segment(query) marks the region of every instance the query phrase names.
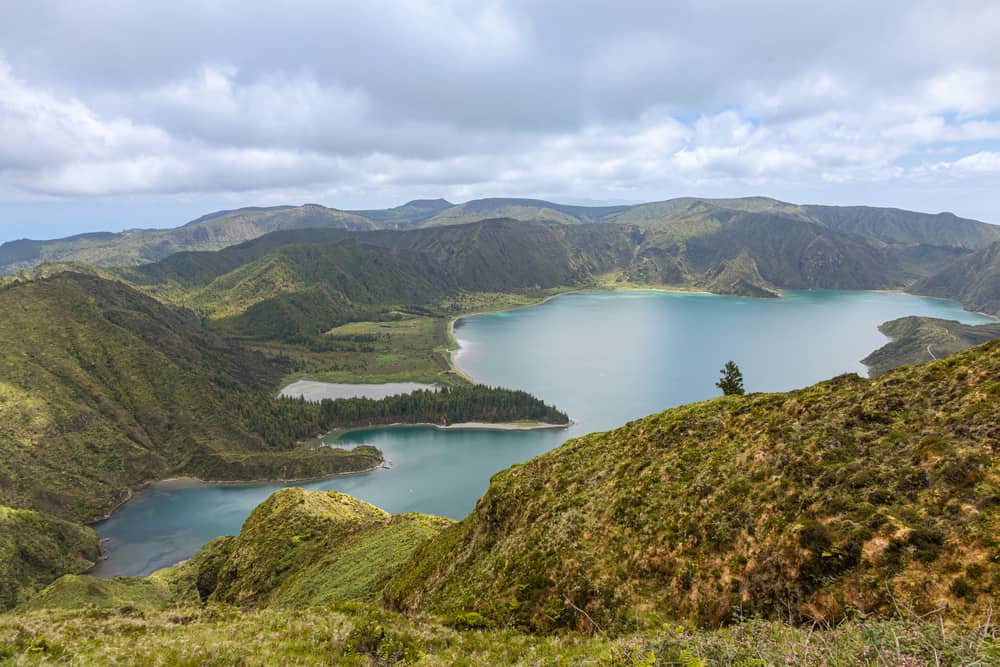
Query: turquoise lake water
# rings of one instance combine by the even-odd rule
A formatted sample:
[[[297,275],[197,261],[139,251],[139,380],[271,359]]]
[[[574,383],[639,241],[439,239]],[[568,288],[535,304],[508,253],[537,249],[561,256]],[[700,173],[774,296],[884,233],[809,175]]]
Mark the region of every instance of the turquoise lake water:
[[[899,294],[856,292],[787,292],[782,300],[767,300],[651,291],[567,294],[531,308],[470,317],[456,323],[455,334],[462,347],[455,358],[459,367],[480,382],[526,390],[565,410],[576,423],[571,428],[553,431],[445,431],[416,427],[356,431],[341,437],[340,444],[373,444],[381,448],[392,468],[298,485],[311,489],[338,489],[395,513],[417,511],[459,518],[468,514],[495,472],[554,448],[571,436],[617,427],[630,420],[673,406],[718,396],[714,383],[725,360],[735,360],[743,372],[747,391],[779,391],[805,386],[844,372],[866,373],[859,360],[888,341],[875,328],[884,321],[907,315],[924,315],[977,323],[991,321],[952,302]],[[283,484],[218,485],[181,481],[157,484],[141,492],[106,521],[95,526],[109,556],[95,571],[102,576],[145,574],[190,556],[206,541],[223,534],[236,534],[252,509]]]

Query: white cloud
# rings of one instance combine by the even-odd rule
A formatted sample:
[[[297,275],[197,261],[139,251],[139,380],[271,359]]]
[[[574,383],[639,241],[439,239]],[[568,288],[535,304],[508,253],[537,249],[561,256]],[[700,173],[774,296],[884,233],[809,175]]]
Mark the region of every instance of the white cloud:
[[[3,198],[227,197],[235,202],[295,197],[342,206],[395,203],[413,194],[457,197],[504,194],[576,199],[652,199],[701,191],[859,202],[875,193],[892,203],[954,208],[950,200],[988,202],[984,177],[995,173],[1000,127],[1000,52],[991,45],[1000,28],[1000,11],[993,3],[964,3],[946,10],[930,1],[816,5],[779,1],[754,9],[740,3],[679,2],[667,12],[659,2],[639,2],[623,9],[596,2],[377,2],[349,5],[300,1],[285,7],[255,0],[235,11],[190,0],[87,6],[42,1],[6,9],[0,35],[0,193]],[[966,214],[1000,219],[1000,202]]]
[[[961,158],[947,165],[947,169],[960,174],[966,173],[971,174],[1000,174],[1000,152],[981,151]]]

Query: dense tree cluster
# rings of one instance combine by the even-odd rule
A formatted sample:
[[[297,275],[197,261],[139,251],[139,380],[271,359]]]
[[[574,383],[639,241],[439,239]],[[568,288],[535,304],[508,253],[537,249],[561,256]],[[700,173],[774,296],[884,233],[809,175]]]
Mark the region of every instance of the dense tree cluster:
[[[569,422],[567,415],[524,391],[476,385],[430,390],[422,390],[377,400],[362,398],[325,400],[320,403],[320,412],[323,423],[331,427],[394,423],[430,423],[444,425],[465,422],[507,422],[523,420],[564,424]]]
[[[421,390],[377,400],[368,398],[326,399],[318,403],[310,403],[301,399],[281,398],[269,406],[248,396],[241,411],[253,429],[267,441],[283,447],[290,441],[335,428],[401,423],[426,423],[445,425],[466,422],[498,423],[520,421],[531,421],[565,424],[570,420],[566,414],[524,391],[476,385],[474,386],[446,387],[436,390]]]

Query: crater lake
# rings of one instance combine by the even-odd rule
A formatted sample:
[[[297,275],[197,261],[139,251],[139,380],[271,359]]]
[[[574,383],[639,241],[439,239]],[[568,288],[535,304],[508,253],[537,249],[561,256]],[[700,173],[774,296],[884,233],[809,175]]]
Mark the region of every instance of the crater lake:
[[[896,293],[787,291],[781,300],[764,300],[690,293],[638,291],[566,294],[529,308],[466,317],[455,323],[455,335],[461,346],[454,356],[456,366],[480,383],[524,389],[567,412],[575,423],[567,429],[530,431],[441,431],[423,427],[385,428],[346,432],[335,445],[373,444],[382,450],[390,468],[298,484],[209,484],[188,480],[156,483],[143,490],[108,519],[95,525],[108,557],[94,569],[99,576],[142,575],[191,556],[202,544],[219,535],[236,534],[252,509],[278,488],[294,485],[316,490],[337,489],[395,513],[417,511],[460,519],[470,512],[495,472],[550,450],[571,437],[620,426],[633,419],[677,405],[715,397],[720,367],[731,358],[741,367],[748,392],[789,390],[847,372],[867,373],[859,360],[888,341],[876,326],[897,317],[917,314],[977,324],[993,320],[964,310],[957,303]]]

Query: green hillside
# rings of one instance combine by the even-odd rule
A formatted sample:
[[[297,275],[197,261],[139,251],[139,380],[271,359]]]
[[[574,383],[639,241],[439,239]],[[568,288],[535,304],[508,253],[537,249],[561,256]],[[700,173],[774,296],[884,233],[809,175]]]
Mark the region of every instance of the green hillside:
[[[661,285],[707,289],[718,293],[765,296],[781,289],[911,289],[919,293],[956,298],[969,307],[996,313],[998,286],[991,283],[997,253],[988,244],[1000,242],[1000,227],[945,214],[934,215],[886,208],[797,205],[766,198],[708,199],[689,197],[632,206],[585,207],[528,199],[479,199],[454,206],[443,200],[417,200],[396,208],[349,213],[313,205],[239,210],[209,215],[177,229],[89,235],[53,241],[19,241],[0,245],[0,271],[30,270],[25,277],[47,276],[59,269],[83,270],[123,279],[160,299],[190,307],[215,319],[232,318],[223,331],[257,339],[286,340],[311,336],[349,321],[378,320],[384,312],[411,305],[427,308],[465,293],[503,293],[614,284]],[[355,247],[290,248],[348,241],[358,241]],[[56,268],[29,269],[41,262],[60,263]],[[120,265],[109,272],[84,267]]]
[[[48,583],[64,574],[84,572],[93,566],[101,554],[97,536],[91,529],[35,511],[11,508],[0,506],[0,612],[23,602]]]
[[[987,224],[959,217],[950,213],[928,214],[892,208],[882,208],[862,206],[826,206],[808,205],[801,207],[807,216],[830,228],[842,232],[874,239],[889,244],[913,245],[918,244],[955,247],[971,250],[979,249],[1000,240],[1000,226]]]
[[[884,323],[878,328],[882,333],[891,338],[891,342],[867,356],[862,362],[868,366],[873,376],[882,374],[893,368],[905,365],[918,364],[945,357],[996,338],[1000,337],[1000,323],[969,325],[956,321],[924,317],[904,317]]]
[[[634,240],[630,229],[607,226],[549,227],[507,220],[494,220],[466,225],[407,231],[379,231],[347,234],[338,230],[306,230],[276,233],[217,252],[179,253],[159,262],[138,267],[112,270],[111,274],[157,297],[188,307],[213,319],[223,332],[260,340],[302,341],[351,321],[375,321],[394,316],[401,308],[441,317],[454,312],[445,304],[462,295],[512,293],[588,285],[592,278],[629,260]],[[441,347],[448,342],[442,337],[435,344]]]
[[[954,259],[954,253],[923,255],[910,252],[904,262],[894,251],[812,222],[757,212],[711,210],[676,227],[595,224],[541,225],[511,220],[493,220],[404,231],[345,232],[337,230],[304,230],[276,233],[217,252],[180,253],[162,261],[138,267],[112,270],[112,274],[159,298],[189,307],[217,322],[224,332],[259,340],[302,341],[351,321],[376,321],[402,309],[438,317],[453,314],[441,304],[464,294],[506,294],[613,284],[616,280],[637,284],[697,287],[725,294],[768,296],[780,289],[883,289],[904,287],[915,278],[913,265],[930,274],[940,262]]]
[[[254,510],[235,539],[228,543],[224,557],[220,554],[208,579],[214,582],[214,587],[199,586],[201,597],[242,606],[255,605],[307,606],[352,601],[377,601],[385,582],[402,566],[417,547],[453,522],[447,519],[415,514],[393,516],[367,503],[337,492],[311,492],[300,489],[285,489],[274,494]],[[205,581],[209,572],[203,568],[198,581]]]
[[[109,511],[137,484],[179,473],[211,479],[292,478],[371,468],[382,459],[374,449],[308,451],[294,448],[298,439],[315,434],[313,422],[304,422],[269,396],[276,381],[288,371],[287,364],[232,345],[207,329],[193,313],[168,307],[122,284],[77,274],[64,274],[45,280],[19,284],[0,290],[0,339],[4,342],[0,387],[0,504],[46,511],[65,518],[88,521]]]
[[[717,269],[707,276],[708,280],[706,287],[713,293],[762,298],[776,298],[780,296],[772,284],[762,277],[755,261],[745,249],[732,260],[724,260]]]
[[[675,408],[612,431],[585,436],[497,475],[471,515],[422,547],[387,588],[385,600],[395,608],[448,614],[476,612],[498,625],[521,625],[535,630],[643,627],[681,618],[712,626],[738,615],[832,624],[855,613],[888,615],[897,609],[941,613],[954,620],[985,612],[1000,590],[997,544],[1000,522],[996,509],[1000,475],[995,464],[1000,404],[1000,340],[934,363],[895,370],[872,382],[850,374],[794,392],[731,397]]]

